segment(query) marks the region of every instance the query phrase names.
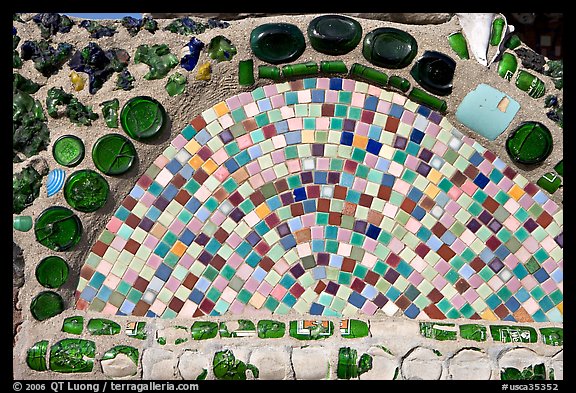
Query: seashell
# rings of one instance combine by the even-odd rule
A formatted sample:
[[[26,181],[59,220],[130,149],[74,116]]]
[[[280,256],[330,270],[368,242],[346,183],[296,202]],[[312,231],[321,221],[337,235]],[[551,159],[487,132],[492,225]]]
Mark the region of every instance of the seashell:
[[[58,168],[49,172],[47,179],[46,185],[47,191],[47,196],[49,197],[55,194],[63,188],[65,182],[66,174],[63,169]]]
[[[502,51],[504,43],[509,33],[514,32],[514,26],[508,25],[505,15],[494,13],[456,13],[458,19],[471,51],[477,61],[484,66],[488,66],[493,63]],[[502,18],[504,22],[501,36],[498,45],[490,46],[490,41],[492,30],[492,24],[495,18]]]

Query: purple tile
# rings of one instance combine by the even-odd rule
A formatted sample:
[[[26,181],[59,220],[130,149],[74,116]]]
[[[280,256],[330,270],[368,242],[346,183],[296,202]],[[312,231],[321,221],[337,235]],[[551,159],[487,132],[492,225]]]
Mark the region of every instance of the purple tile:
[[[422,150],[419,155],[419,159],[420,157],[423,161],[428,162],[432,158],[433,154],[431,151],[425,148],[422,148]]]
[[[317,265],[323,265],[327,266],[329,263],[329,254],[325,253],[318,253],[317,256]]]
[[[280,198],[284,206],[290,205],[290,204],[294,203],[294,199],[291,191],[286,193],[282,194],[281,193]]]
[[[428,117],[429,120],[436,124],[438,124],[442,121],[442,117],[443,118],[441,114],[435,111],[432,111]]]
[[[295,278],[299,278],[301,276],[306,272],[300,263],[298,263],[291,268],[290,267],[290,271]]]
[[[206,251],[204,251],[198,256],[198,260],[205,265],[208,265],[213,256],[209,253]]]
[[[562,248],[563,248],[563,232],[562,232],[554,238],[554,239],[558,245]]]
[[[353,230],[356,232],[363,233],[363,235],[366,231],[367,222],[360,220],[356,220],[354,224],[354,226]]]
[[[154,222],[147,217],[145,215],[141,221],[138,226],[144,230],[144,231],[149,232],[153,226],[154,224]]]
[[[490,221],[491,221],[493,217],[492,216],[488,211],[484,210],[479,216],[478,219],[487,226]]]
[[[315,156],[324,156],[324,144],[312,144],[312,155]]]
[[[327,285],[324,291],[332,295],[336,295],[340,285],[332,281],[330,281]]]
[[[504,266],[503,262],[500,259],[496,257],[489,262],[489,267],[496,273],[498,273]]]
[[[388,301],[388,299],[383,293],[379,292],[377,296],[374,298],[373,302],[378,308],[382,308]]]
[[[256,232],[252,231],[246,237],[246,241],[247,241],[253,246],[255,246],[261,239],[261,238]]]
[[[343,130],[346,131],[354,131],[355,127],[355,120],[349,119],[344,119],[343,124]]]
[[[283,237],[291,233],[291,231],[288,224],[284,222],[284,223],[281,224],[277,226],[277,230],[280,237]]]
[[[468,224],[466,225],[468,229],[474,233],[476,233],[476,231],[478,231],[481,226],[481,225],[476,219],[472,218]]]
[[[538,226],[538,225],[532,218],[528,218],[524,224],[524,228],[530,232],[530,233],[534,231]]]
[[[303,184],[309,184],[313,182],[313,177],[312,172],[308,172],[302,172],[300,175],[301,179]]]
[[[206,234],[202,233],[201,233],[193,240],[198,244],[204,246],[207,244],[210,239]]]
[[[163,197],[161,196],[157,198],[153,204],[156,207],[161,211],[165,211],[164,210],[168,205],[169,203],[170,202]]]
[[[425,177],[428,175],[431,170],[431,166],[423,162],[420,162],[416,170],[418,173]]]
[[[393,269],[388,269],[384,277],[387,281],[393,284],[396,281],[400,274],[395,270]]]
[[[237,223],[246,215],[238,208],[236,208],[232,210],[229,216],[232,219]]]
[[[340,181],[340,173],[338,172],[330,172],[329,171],[327,180],[328,184],[338,184]]]
[[[223,130],[219,135],[220,138],[224,144],[227,144],[233,140],[234,138],[231,132],[227,129],[225,130]]]
[[[407,143],[407,139],[403,137],[399,136],[396,136],[394,143],[394,147],[400,149],[405,149]]]
[[[502,228],[502,224],[498,221],[495,219],[494,219],[488,224],[488,228],[490,229],[495,233],[496,233]]]

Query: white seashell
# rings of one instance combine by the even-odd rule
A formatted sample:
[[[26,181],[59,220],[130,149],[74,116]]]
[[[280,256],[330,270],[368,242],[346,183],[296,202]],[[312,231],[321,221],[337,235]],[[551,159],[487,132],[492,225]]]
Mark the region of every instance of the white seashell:
[[[494,13],[456,13],[458,19],[468,43],[469,47],[477,61],[484,66],[488,66],[494,62],[501,52],[506,38],[510,32],[514,31],[514,26],[508,25],[505,15]],[[504,21],[504,26],[501,39],[497,46],[490,46],[490,38],[492,30],[492,22],[497,17],[501,17]]]

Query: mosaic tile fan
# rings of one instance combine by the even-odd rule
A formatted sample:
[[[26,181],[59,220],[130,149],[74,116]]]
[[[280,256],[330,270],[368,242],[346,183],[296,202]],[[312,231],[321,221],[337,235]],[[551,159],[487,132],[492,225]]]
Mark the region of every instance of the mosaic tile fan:
[[[229,98],[202,112],[190,122],[138,180],[91,249],[82,269],[76,295],[78,310],[88,309],[108,314],[172,318],[245,313],[248,308],[267,310],[273,314],[297,313],[328,316],[382,313],[420,319],[466,318],[492,320],[561,322],[563,317],[563,210],[537,187],[475,141],[461,134],[443,116],[400,95],[357,80],[337,78],[312,78],[264,86]]]

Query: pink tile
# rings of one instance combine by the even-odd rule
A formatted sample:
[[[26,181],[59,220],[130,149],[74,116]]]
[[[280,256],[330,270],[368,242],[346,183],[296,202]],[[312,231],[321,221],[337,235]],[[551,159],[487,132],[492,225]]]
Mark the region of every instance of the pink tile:
[[[150,311],[151,311],[158,315],[160,315],[163,313],[167,306],[158,299],[156,299],[152,305],[151,304]]]
[[[251,293],[254,293],[258,287],[260,283],[254,278],[252,277],[250,277],[246,282],[244,285],[244,289],[245,289]]]
[[[405,229],[414,234],[420,229],[421,225],[421,223],[417,220],[412,217],[411,216],[408,220],[408,221],[405,226]]]
[[[375,250],[378,244],[378,243],[376,240],[366,237],[363,248],[367,251],[373,253]],[[367,257],[366,253],[365,256],[366,257]]]
[[[124,274],[122,279],[127,283],[132,285],[136,280],[139,276],[138,273],[131,268],[128,268]]]
[[[364,161],[365,165],[371,168],[375,168],[377,164],[378,158],[378,156],[371,154],[367,154],[365,157]]]
[[[286,147],[287,145],[285,138],[283,135],[279,135],[272,137],[272,141],[275,148],[276,149],[280,149]]]
[[[253,117],[260,113],[261,112],[256,102],[251,102],[249,103],[244,105],[243,107],[247,117]]]
[[[155,248],[159,241],[157,238],[150,234],[148,234],[143,244],[148,248],[152,250]]]
[[[226,104],[230,110],[232,110],[236,109],[241,106],[238,96],[233,96],[227,99],[226,100]]]
[[[520,206],[512,197],[505,202],[503,206],[506,210],[512,214],[516,213],[516,212],[520,207]]]
[[[255,173],[259,173],[261,170],[260,166],[257,160],[249,163],[245,166],[247,170],[250,175],[254,175]]]
[[[401,177],[402,174],[404,170],[404,166],[394,161],[393,160],[390,164],[388,171],[391,174],[397,177]]]
[[[165,166],[169,161],[165,156],[161,155],[156,158],[156,160],[152,163],[155,165],[159,168],[161,169],[165,167]]]
[[[361,309],[365,314],[370,315],[374,315],[378,308],[375,304],[369,301],[366,301],[362,307]]]
[[[504,284],[504,282],[496,275],[494,276],[488,280],[487,284],[495,291],[499,290]]]
[[[276,174],[273,169],[274,168],[268,168],[262,172],[262,178],[264,181],[265,182],[270,182],[276,179],[277,178]]]
[[[230,115],[230,114],[227,113],[217,119],[223,129],[225,129],[231,127],[233,124],[234,126],[234,121]]]
[[[286,158],[285,157],[284,150],[276,150],[278,151],[273,151],[271,154],[272,159],[275,164],[282,162],[284,162]]]
[[[527,210],[529,210],[531,206],[535,203],[533,199],[527,194],[525,194],[520,198],[519,202],[522,207]]]
[[[322,89],[326,90],[330,88],[330,78],[317,78],[317,81],[316,86],[318,89]]]
[[[117,287],[120,282],[120,278],[113,274],[109,274],[104,281],[104,285],[105,285],[110,288],[114,289],[117,288]]]
[[[460,187],[462,191],[466,193],[467,195],[471,196],[476,192],[478,188],[471,180],[467,179],[461,187]]]
[[[242,257],[236,253],[233,253],[227,262],[229,266],[230,266],[235,269],[239,267],[243,262],[244,261]]]
[[[365,253],[362,259],[361,264],[366,267],[371,269],[376,263],[378,259],[373,253],[372,255],[373,250],[371,248],[373,243],[374,250],[378,243],[378,242],[372,239],[368,238],[367,238],[365,242],[365,249],[371,253]],[[370,244],[370,246],[369,247],[366,245]]]
[[[452,245],[451,246],[452,250],[457,254],[461,254],[466,248],[466,244],[461,241],[462,240],[456,239]]]
[[[395,218],[396,214],[398,210],[398,207],[395,206],[390,203],[386,203],[383,209],[382,213],[386,216],[391,218]]]
[[[162,262],[162,258],[155,254],[151,254],[146,264],[151,267],[155,269],[159,267]]]
[[[323,158],[317,158],[316,163],[316,169],[319,170],[329,170],[330,166],[330,160],[329,158],[325,158],[321,157]]]
[[[247,280],[251,275],[254,269],[248,265],[246,264],[242,264],[237,270],[236,275],[242,279]]]
[[[254,101],[252,95],[248,92],[243,92],[238,95],[239,100],[241,105],[245,105],[249,103]]]
[[[185,137],[181,134],[179,134],[172,140],[171,145],[177,149],[181,149],[182,147],[188,143],[188,142]]]
[[[152,205],[156,199],[156,197],[148,192],[145,192],[143,196],[141,197],[140,201],[144,206],[148,207],[152,206]]]
[[[302,223],[304,228],[308,228],[312,227],[315,223],[315,214],[313,213],[310,213],[306,214],[301,217]]]
[[[455,218],[451,216],[448,214],[444,214],[439,221],[446,227],[448,228],[449,227],[455,222]]]
[[[528,298],[523,304],[524,309],[530,314],[533,314],[540,309],[540,307],[536,301],[532,298]]]
[[[186,253],[180,258],[178,264],[188,269],[189,268],[190,268],[194,261],[194,258],[190,255]]]
[[[476,235],[467,228],[466,228],[464,232],[460,235],[460,239],[466,244],[469,246],[471,245],[476,238]]]
[[[398,93],[393,93],[392,103],[399,104],[397,105],[404,106],[405,103],[407,99],[405,96]]]
[[[113,305],[109,303],[107,303],[104,308],[103,307],[102,313],[106,315],[115,315],[118,310],[118,308]]]
[[[230,174],[226,167],[225,166],[221,166],[212,174],[218,181],[222,182],[226,179],[227,179]]]
[[[194,195],[200,202],[204,202],[205,201],[211,196],[212,192],[204,185],[202,185],[194,194]]]
[[[222,291],[221,298],[222,299],[230,304],[236,299],[237,293],[236,291],[229,287],[227,287]]]
[[[288,169],[289,172],[292,173],[300,172],[301,170],[300,160],[298,159],[287,160],[286,162]]]
[[[419,272],[415,271],[413,271],[408,278],[408,280],[412,285],[417,286],[422,282],[424,278],[423,277]]]
[[[282,286],[278,284],[274,288],[270,293],[270,295],[274,298],[279,301],[281,301],[284,296],[287,292],[287,289]]]
[[[417,255],[408,263],[418,272],[422,272],[428,265],[428,263],[418,255]]]
[[[397,254],[401,254],[399,253],[405,248],[405,244],[401,241],[395,237],[393,237],[390,242],[388,246],[389,249],[393,252]]]
[[[334,103],[338,102],[338,91],[331,90],[327,90],[325,93],[325,102],[328,103]]]
[[[290,131],[300,130],[303,128],[302,124],[302,118],[300,117],[296,118],[292,118],[287,120],[288,127]]]
[[[311,235],[312,239],[324,239],[324,228],[320,226],[313,226],[311,229]]]
[[[473,274],[468,280],[469,284],[475,289],[479,288],[484,282],[484,281],[481,277],[476,274]]]
[[[415,118],[415,114],[413,112],[406,110],[402,113],[401,121],[406,124],[411,125],[413,124]]]
[[[178,289],[180,285],[180,281],[175,278],[176,277],[170,276],[164,287],[174,293]]]
[[[301,103],[310,103],[312,100],[311,94],[311,90],[309,89],[305,89],[307,90],[301,90],[297,91],[298,98],[298,102]]]
[[[440,290],[445,287],[448,283],[441,275],[438,275],[433,278],[432,283],[436,289]]]
[[[386,114],[388,114],[390,110],[391,104],[390,102],[379,100],[378,103],[376,110],[381,113]]]
[[[264,92],[267,97],[272,97],[278,95],[278,93],[277,86],[274,84],[270,84],[272,85],[267,85],[263,86],[263,88]]]
[[[284,94],[279,94],[271,97],[270,96],[271,105],[272,103],[272,108],[276,109],[281,107],[285,106]]]
[[[354,91],[355,89],[356,81],[351,79],[344,79],[343,77],[342,82],[342,90],[349,91]]]
[[[222,276],[219,275],[214,281],[212,284],[212,286],[219,290],[221,293],[226,288],[228,284],[228,280],[227,280]]]
[[[518,265],[519,261],[515,254],[509,254],[503,261],[506,266],[511,270],[512,270]]]
[[[443,260],[439,260],[434,267],[436,271],[443,275],[450,270],[450,265],[444,261]]]
[[[182,221],[175,219],[169,227],[170,231],[176,234],[179,234],[185,226],[185,225]]]
[[[524,246],[521,246],[515,253],[516,257],[521,261],[523,262],[527,262],[530,258],[532,255],[532,253],[527,250]]]
[[[450,300],[451,304],[458,309],[460,309],[466,302],[464,298],[460,295],[459,294],[455,294]]]
[[[549,214],[553,215],[559,208],[557,204],[553,201],[549,199],[550,200],[546,201],[543,205],[543,207]]]
[[[530,275],[528,275],[521,280],[523,286],[529,291],[533,289],[538,283],[534,277]]]
[[[436,137],[440,131],[441,127],[438,125],[430,121],[425,131],[425,133],[430,135]],[[442,153],[446,150],[444,148],[444,150]],[[447,147],[444,144],[445,148]],[[436,143],[440,143],[440,144],[442,143],[438,142]]]
[[[522,245],[531,253],[535,253],[540,248],[539,245],[539,244],[534,237],[530,236],[522,242]]]
[[[238,146],[241,150],[246,149],[254,144],[251,138],[250,139],[250,134],[246,134],[236,138],[236,139]]]
[[[553,279],[550,278],[540,285],[542,289],[547,293],[545,294],[549,294],[556,290],[558,288],[557,285]]]
[[[455,215],[461,208],[461,207],[457,202],[453,201],[449,201],[446,205],[445,207],[445,211],[449,212],[450,214]]]
[[[464,299],[469,303],[473,303],[479,296],[476,291],[471,290],[467,290],[463,295]]]
[[[187,224],[187,228],[189,228],[192,232],[197,233],[199,232],[203,225],[203,223],[195,217]]]
[[[212,155],[212,159],[216,164],[221,165],[229,158],[229,156],[225,150],[223,149],[225,148],[220,148],[216,153]]]
[[[352,231],[343,228],[339,228],[337,234],[337,240],[341,242],[349,242],[352,234]]]
[[[488,176],[491,171],[492,171],[493,167],[492,163],[491,163],[488,161],[484,160],[478,167],[478,168],[481,172],[487,176]]]
[[[235,232],[232,232],[228,238],[226,239],[226,243],[232,247],[234,249],[242,242],[242,238]]]
[[[519,228],[520,224],[519,221],[513,216],[511,215],[502,223],[504,227],[511,231],[515,231]]]
[[[225,215],[220,211],[218,210],[214,212],[212,218],[209,220],[212,222],[216,225],[219,226],[222,224],[227,217],[227,215]]]
[[[96,270],[106,276],[110,272],[112,268],[112,264],[105,260],[101,260],[96,269]]]
[[[369,132],[369,127],[371,126],[367,123],[361,121],[357,121],[355,127],[355,133],[362,136],[367,136]]]
[[[233,300],[235,301],[230,305],[229,311],[230,310],[232,314],[238,315],[243,314],[245,306],[244,304],[237,300]]]
[[[368,88],[368,95],[374,96],[375,97],[379,97],[382,92],[382,89],[374,85],[369,85]]]
[[[309,243],[301,243],[296,246],[296,250],[299,256],[302,257],[312,255],[312,253],[311,248]]]
[[[421,161],[415,157],[411,155],[408,155],[405,161],[405,166],[415,171]]]
[[[551,258],[548,258],[548,259],[541,264],[541,265],[545,270],[547,272],[550,274],[558,268],[558,263]]]
[[[410,190],[411,185],[405,181],[401,179],[396,179],[396,180],[392,188],[396,191],[403,195],[407,195],[409,190]]]
[[[352,189],[356,191],[362,192],[366,189],[367,181],[366,179],[358,178],[356,178],[353,184],[353,185]]]
[[[499,186],[502,190],[507,191],[515,184],[513,181],[506,177],[504,177],[500,180],[499,185]]]
[[[365,99],[365,94],[357,92],[353,92],[351,101],[351,105],[354,106],[361,108],[363,108]]]
[[[119,251],[122,251],[124,247],[127,242],[128,241],[118,236],[114,238],[110,245],[113,248]]]
[[[513,293],[517,292],[521,287],[522,285],[520,281],[519,281],[517,277],[513,277],[506,283],[506,287]]]
[[[327,117],[318,117],[320,118],[316,118],[316,125],[315,123],[316,130],[329,130],[330,128],[330,119]]]
[[[273,269],[278,273],[281,275],[285,273],[290,267],[286,261],[282,258],[280,258],[274,265]]]
[[[107,224],[106,227],[109,231],[113,233],[117,233],[123,222],[116,217],[114,215]]]
[[[286,119],[293,118],[295,115],[293,107],[289,106],[283,106],[280,108],[281,114],[283,119]]]

